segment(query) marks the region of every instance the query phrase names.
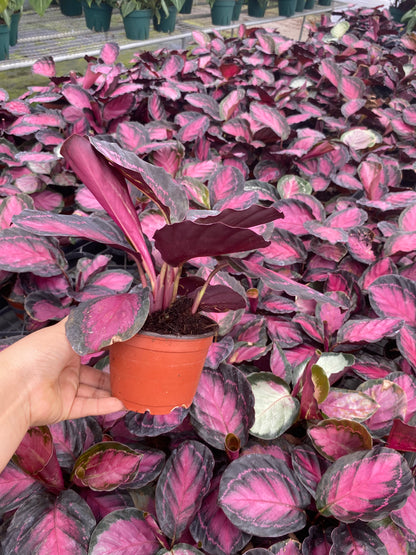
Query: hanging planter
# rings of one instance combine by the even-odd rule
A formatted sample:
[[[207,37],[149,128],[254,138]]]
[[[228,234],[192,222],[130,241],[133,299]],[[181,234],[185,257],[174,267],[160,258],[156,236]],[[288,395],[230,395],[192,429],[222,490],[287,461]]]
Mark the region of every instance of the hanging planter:
[[[155,30],[159,32],[169,33],[174,31],[176,25],[177,9],[175,6],[170,5],[168,8],[169,13],[168,15],[162,10],[160,13],[160,21],[158,22],[156,16],[153,16],[153,25]]]
[[[59,4],[61,13],[64,15],[72,17],[82,15],[82,6],[79,0],[59,0]]]
[[[233,11],[231,19],[233,20],[231,21],[238,21],[240,16],[243,3],[243,0],[236,0],[234,6]]]
[[[0,60],[4,60],[9,58],[9,48],[10,36],[9,27],[5,24],[0,24]]]
[[[145,40],[149,38],[150,28],[150,23],[152,15],[152,11],[149,9],[142,10],[136,10],[132,12],[123,18],[124,27],[127,38],[133,40]]]
[[[110,5],[103,2],[99,4],[94,1],[88,0],[83,0],[82,5],[84,13],[86,25],[88,29],[98,32],[105,32],[109,30],[110,26],[113,7]]]
[[[260,0],[248,0],[248,15],[252,17],[260,18],[264,17],[265,13],[268,3],[268,1]]]
[[[17,43],[18,39],[18,30],[21,14],[20,10],[19,12],[16,12],[11,15],[11,20],[9,30],[9,45],[14,47]]]
[[[279,15],[281,16],[290,17],[294,15],[296,7],[296,1],[298,0],[278,0]]]
[[[192,10],[193,2],[193,0],[185,0],[185,1],[179,13],[182,14],[191,14]]]
[[[149,411],[152,415],[163,414],[169,414],[175,407],[183,407],[188,408],[191,404],[197,388],[208,350],[213,338],[213,333],[196,336],[168,336],[152,333],[142,332],[127,341],[113,344],[110,348],[110,373],[112,394],[121,400],[127,409],[142,413]]]

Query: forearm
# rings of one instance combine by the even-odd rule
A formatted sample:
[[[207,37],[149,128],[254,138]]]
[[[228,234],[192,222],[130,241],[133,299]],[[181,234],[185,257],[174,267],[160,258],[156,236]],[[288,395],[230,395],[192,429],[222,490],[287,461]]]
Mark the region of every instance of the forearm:
[[[0,472],[3,470],[16,450],[27,430],[28,426],[26,410],[26,398],[25,389],[19,379],[18,370],[14,367],[13,363],[5,350],[0,353]]]

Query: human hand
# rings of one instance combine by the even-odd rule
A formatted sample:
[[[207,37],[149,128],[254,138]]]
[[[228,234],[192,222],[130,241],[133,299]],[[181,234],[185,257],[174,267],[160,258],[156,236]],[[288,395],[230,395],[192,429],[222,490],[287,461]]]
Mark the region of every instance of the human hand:
[[[23,338],[0,353],[0,372],[13,372],[21,391],[19,395],[24,402],[22,403],[27,427],[54,423],[67,419],[72,419],[90,415],[100,415],[118,411],[124,408],[121,401],[111,396],[109,375],[99,370],[81,364],[80,357],[73,351],[65,334],[65,319],[57,324],[40,330]],[[17,395],[19,392],[10,391],[11,395]]]

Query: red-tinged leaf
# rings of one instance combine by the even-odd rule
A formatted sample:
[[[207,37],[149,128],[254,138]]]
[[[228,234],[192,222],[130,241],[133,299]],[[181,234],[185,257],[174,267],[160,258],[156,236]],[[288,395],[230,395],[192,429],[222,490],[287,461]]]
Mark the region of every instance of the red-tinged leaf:
[[[337,64],[330,58],[326,58],[321,62],[319,67],[321,75],[327,78],[331,83],[334,87],[338,88],[341,80],[341,72]]]
[[[358,520],[369,521],[387,516],[391,511],[396,510],[402,507],[411,493],[413,486],[413,477],[405,459],[395,451],[381,446],[377,446],[370,451],[361,451],[341,457],[331,465],[325,473],[317,488],[316,505],[321,514],[325,516],[332,516],[345,523],[352,523]]]
[[[328,465],[325,460],[321,458],[311,446],[307,445],[300,446],[295,446],[291,454],[292,458],[293,469],[298,479],[312,496],[315,497],[317,485]]]
[[[154,523],[152,517],[135,508],[127,508],[114,511],[109,514],[102,519],[93,531],[89,545],[89,555],[111,555],[118,551],[125,553],[137,553],[138,547],[143,555],[156,555],[163,543],[160,542],[161,536]]]
[[[401,329],[398,335],[396,340],[397,346],[400,352],[403,356],[412,366],[416,367],[416,330],[411,326],[404,325]]]
[[[284,291],[291,296],[297,296],[303,299],[310,299],[319,302],[324,302],[329,303],[335,306],[340,306],[341,303],[323,294],[318,292],[307,286],[297,282],[287,277],[282,273],[278,273],[263,267],[253,262],[246,260],[239,262],[244,273],[251,277],[262,278],[263,284],[273,290]],[[235,259],[232,264],[237,265],[237,260]]]
[[[92,99],[89,93],[84,89],[78,85],[72,84],[67,84],[62,87],[62,94],[71,105],[81,110],[87,109],[91,109],[91,105]]]
[[[400,528],[392,521],[391,517],[387,517],[379,521],[374,521],[368,524],[370,528],[374,531],[383,544],[388,553],[401,553],[404,555],[408,552],[409,544],[401,528]]]
[[[140,463],[139,470],[136,476],[132,481],[120,486],[120,489],[137,490],[155,481],[161,472],[165,463],[165,453],[159,450],[146,447],[133,449],[140,458]]]
[[[416,327],[416,284],[411,280],[404,277],[393,275],[387,275],[377,279],[368,287],[369,295],[369,299],[371,306],[378,316],[383,317],[399,318],[412,327]]]
[[[42,75],[46,77],[54,77],[56,74],[56,70],[54,61],[51,56],[47,56],[40,59],[33,64],[32,68],[32,72],[35,74]]]
[[[292,470],[282,461],[277,459],[270,455],[250,454],[233,461],[226,469],[221,480],[218,501],[219,505],[233,524],[248,534],[254,534],[261,537],[278,537],[302,529],[306,523],[306,516],[304,510],[310,502],[310,497],[298,481]],[[253,467],[256,471],[252,472]]]
[[[282,317],[269,316],[266,320],[266,323],[268,334],[273,341],[277,341],[282,348],[290,348],[303,343],[304,339],[299,327],[294,319],[290,319]]]
[[[158,555],[205,555],[195,547],[190,546],[192,545],[186,544],[181,542],[180,544],[177,544],[170,549],[166,549],[162,548],[158,553]]]
[[[177,135],[178,140],[183,143],[195,141],[198,138],[204,136],[209,127],[210,121],[207,116],[202,114],[196,117],[185,125],[180,129]]]
[[[246,93],[242,88],[237,88],[229,93],[220,103],[219,107],[220,115],[223,121],[227,121],[234,116],[237,109],[245,97]]]
[[[250,106],[250,115],[266,127],[272,129],[277,136],[281,138],[282,141],[286,140],[289,136],[290,132],[290,128],[284,116],[277,110],[265,104],[256,103],[252,102]]]
[[[167,113],[162,102],[162,97],[155,93],[152,93],[148,99],[148,108],[149,114],[154,121],[159,121],[167,119]]]
[[[195,541],[208,553],[214,552],[220,555],[227,555],[244,548],[250,539],[250,535],[243,532],[231,523],[217,503],[218,498],[220,475],[212,480],[210,490],[205,498],[202,506],[198,512],[190,527],[190,531]]]
[[[218,369],[204,368],[190,412],[193,426],[202,439],[217,449],[224,450],[226,436],[231,433],[238,437],[242,447],[247,443],[249,430],[254,422],[254,397],[250,385],[244,375],[236,368],[230,365],[223,365]]]
[[[310,207],[303,202],[292,199],[284,199],[286,200],[279,201],[276,207],[283,213],[284,218],[275,222],[275,226],[281,229],[285,229],[297,235],[307,235],[308,232],[304,224],[308,221],[313,221],[315,218]]]
[[[79,135],[73,135],[61,146],[61,153],[78,177],[91,191],[101,205],[123,231],[137,251],[141,254],[145,268],[151,273],[153,266],[133,203],[130,197],[126,182],[122,176],[107,162],[97,155],[87,138]],[[106,182],[106,187],[102,187],[102,182]]]
[[[232,166],[220,166],[210,178],[208,184],[210,195],[211,205],[215,205],[215,203],[223,199],[226,199],[243,192],[245,180],[243,174],[238,170]]]
[[[385,257],[378,260],[369,267],[365,271],[359,281],[361,286],[364,291],[368,289],[371,284],[378,278],[385,275],[397,273],[397,268],[390,258]]]
[[[319,408],[327,417],[332,418],[355,420],[359,422],[365,421],[375,413],[378,408],[376,400],[363,392],[336,388],[331,388],[327,397],[324,401],[319,404]]]
[[[125,151],[119,147],[116,143],[111,143],[94,138],[89,139],[96,150],[109,161],[113,167],[117,167],[118,171],[118,178],[122,175],[147,196],[155,202],[169,221],[181,221],[184,217],[188,208],[188,203],[185,192],[173,178],[164,170],[142,160],[132,152]],[[101,199],[96,193],[97,183],[93,183],[93,191],[99,201],[111,216],[111,212],[108,210],[108,206],[103,204]],[[114,185],[118,190],[119,188],[115,182]],[[122,201],[127,204],[127,198]],[[75,148],[74,155],[78,149]],[[137,228],[137,223],[133,225]]]
[[[177,539],[194,518],[201,505],[202,500],[209,490],[214,466],[214,459],[210,450],[201,443],[194,441],[186,441],[173,451],[160,476],[156,488],[156,511],[159,524],[162,530],[170,539]]]
[[[33,202],[30,196],[23,194],[18,194],[4,198],[0,205],[0,228],[5,229],[10,227],[12,223],[12,218],[16,215],[21,213],[25,209],[29,208],[33,208]]]
[[[369,380],[360,385],[357,389],[358,392],[362,392],[376,401],[378,408],[365,422],[366,426],[375,437],[382,437],[388,434],[395,418],[399,418],[404,419],[407,408],[407,401],[406,396],[402,388],[395,383],[385,379],[380,379],[376,380]]]
[[[30,235],[24,231],[15,228],[3,229],[0,235],[2,248],[0,250],[0,269],[16,272],[30,272],[36,275],[48,277],[61,274],[62,270],[67,267],[67,263],[63,256],[62,252],[55,246],[55,242],[42,237],[37,237]]]
[[[51,129],[42,129],[36,133],[36,140],[43,144],[45,146],[56,146],[61,144],[64,140],[64,138],[59,131],[55,131]]]
[[[26,500],[35,495],[45,493],[40,482],[31,476],[24,472],[17,466],[10,462],[0,474],[0,513],[3,514],[16,509],[20,506],[24,504]]]
[[[59,211],[64,206],[64,202],[63,195],[59,192],[48,190],[37,192],[32,195],[33,203],[36,210],[47,212],[55,212]]]
[[[251,230],[232,227],[220,223],[204,224],[184,220],[186,221],[168,225],[156,231],[154,238],[156,247],[159,251],[164,261],[173,266],[178,266],[186,261],[196,257],[215,256],[248,251],[266,247],[270,244]]]
[[[220,313],[230,310],[246,309],[246,301],[244,297],[229,287],[224,285],[214,285],[207,287],[201,300],[199,305],[199,309],[206,312]],[[188,295],[189,298],[195,300],[202,288],[197,288]]]
[[[8,527],[2,546],[7,553],[18,555],[26,552],[37,553],[54,553],[65,552],[77,555],[82,555],[87,552],[90,535],[95,525],[95,519],[86,502],[74,490],[65,490],[56,497],[48,496],[44,494],[32,496],[21,505],[14,515]]]
[[[22,100],[12,100],[3,104],[3,108],[10,112],[12,114],[16,116],[18,116],[31,113],[30,112],[30,108],[27,103]]]
[[[281,198],[290,198],[298,194],[303,194],[308,195],[312,193],[312,188],[307,180],[301,178],[295,175],[286,175],[279,179],[277,186],[277,190]]]
[[[374,235],[373,233],[369,228],[363,227],[353,229],[349,230],[348,237],[348,248],[351,255],[354,259],[367,264],[374,263],[377,259],[377,255],[374,242],[373,243]]]
[[[103,111],[103,119],[106,121],[110,121],[124,116],[130,112],[134,106],[135,102],[135,95],[131,93],[127,93],[116,97],[111,98],[105,105]]]
[[[34,321],[45,322],[51,320],[59,321],[69,314],[70,308],[62,306],[62,301],[54,295],[43,291],[37,292],[35,291],[28,294],[25,299],[25,310]]]
[[[409,452],[416,452],[416,427],[405,423],[401,420],[397,418],[393,422],[389,435],[387,439],[386,446],[390,448],[398,451]]]
[[[76,485],[89,488],[96,491],[111,491],[120,486],[124,486],[135,479],[138,472],[139,472],[142,455],[129,447],[120,443],[112,441],[106,441],[94,445],[88,449],[76,460],[72,471],[71,478]]]
[[[346,419],[333,419],[329,418],[312,426],[308,429],[308,434],[312,441],[315,449],[323,456],[330,461],[334,461],[343,456],[362,450],[368,450],[373,448],[373,441],[371,436],[365,426],[355,421]]]
[[[404,420],[407,424],[416,412],[416,377],[412,375],[406,374],[403,372],[392,372],[386,376],[386,380],[387,379],[395,383],[402,388],[405,393],[407,401],[407,404],[406,415]]]
[[[382,357],[362,353],[354,356],[355,360],[350,366],[357,374],[365,379],[371,379],[384,378],[396,368],[391,362]]]
[[[360,164],[357,171],[360,179],[363,185],[368,199],[373,200],[380,200],[387,191],[387,186],[385,183],[382,164],[374,161],[370,161],[366,160]]]
[[[276,229],[275,229],[270,240],[270,245],[267,247],[261,250],[261,254],[264,258],[265,262],[272,265],[285,266],[292,264],[301,263],[305,261],[307,257],[307,252],[302,241],[297,236],[286,230]]]
[[[115,43],[109,42],[104,45],[101,50],[99,56],[102,61],[107,65],[111,65],[115,63],[119,54],[120,50],[119,46]]]
[[[414,487],[410,494],[405,503],[402,507],[391,512],[391,518],[397,525],[411,533],[414,534],[416,529],[416,491]]]
[[[341,78],[338,87],[339,93],[349,100],[355,100],[360,99],[364,96],[366,91],[366,87],[364,83],[360,78],[348,76],[341,76]]]
[[[142,327],[148,315],[150,302],[147,289],[140,294],[126,293],[98,298],[79,305],[71,311],[66,324],[66,334],[74,350],[81,355],[98,352],[115,342],[124,341],[134,336]],[[88,333],[90,329],[94,329],[94,334]]]
[[[334,212],[331,216],[329,216],[325,222],[326,225],[344,229],[349,229],[362,226],[366,221],[368,217],[367,213],[363,210],[359,209],[356,207],[351,207],[346,209]]]
[[[405,107],[402,112],[403,119],[405,123],[410,124],[408,125],[416,126],[416,109],[415,107],[410,105],[410,106]]]
[[[351,116],[355,114],[365,106],[367,102],[365,98],[353,98],[355,99],[349,100],[342,105],[341,110],[343,115],[347,120]],[[348,98],[347,93],[351,91],[348,88],[341,93]],[[354,86],[351,90],[355,92]]]
[[[301,326],[304,331],[313,339],[320,343],[323,343],[323,338],[320,331],[316,320],[313,316],[306,314],[297,314],[292,320],[292,322],[297,324]]]
[[[187,415],[189,411],[181,407],[176,408],[167,415],[152,415],[149,413],[142,414],[129,411],[124,418],[125,423],[130,433],[139,438],[154,437],[167,433],[179,426]]]
[[[222,223],[230,227],[243,228],[251,228],[270,222],[274,221],[283,217],[281,213],[272,207],[266,207],[258,205],[252,205],[245,210],[225,209],[218,214],[213,216],[208,216],[196,219],[195,221],[201,224]]]
[[[192,106],[199,108],[206,114],[216,121],[221,120],[219,106],[215,99],[211,96],[207,94],[201,93],[192,93],[186,95],[184,99],[187,102]]]
[[[374,531],[367,525],[361,522],[356,522],[352,524],[339,524],[333,531],[331,535],[333,542],[331,549],[336,552],[341,550],[345,553],[359,553],[365,555],[375,554],[375,553],[387,555],[387,552],[385,546]]]
[[[245,119],[241,118],[233,118],[224,123],[222,127],[223,132],[235,137],[237,141],[242,142],[251,143],[251,133],[249,123]]]
[[[348,235],[346,231],[342,229],[338,229],[329,225],[323,224],[317,221],[308,221],[304,223],[305,229],[311,234],[318,238],[328,242],[334,245],[337,243],[346,243],[348,240]]]
[[[93,216],[88,217],[72,215],[60,215],[32,210],[24,210],[22,213],[14,217],[14,223],[18,226],[26,230],[42,236],[63,237],[75,237],[84,238],[120,248],[131,252],[131,248],[117,226],[110,221],[105,220],[101,217]]]
[[[121,270],[109,270],[101,272],[97,275],[91,277],[88,282],[88,286],[95,286],[104,287],[116,293],[123,293],[127,291],[131,286],[133,281],[133,277],[129,271],[119,269]]]
[[[117,491],[109,492],[98,492],[90,490],[86,488],[81,488],[79,493],[84,500],[85,500],[92,511],[97,522],[101,521],[106,515],[114,511],[130,507],[135,507],[131,496],[126,492]]]
[[[400,253],[400,254],[409,253],[413,252],[416,248],[416,232],[412,231],[408,232],[400,232],[392,234],[386,241],[384,247],[383,253],[387,256],[389,256]]]
[[[150,142],[150,138],[145,126],[137,122],[124,121],[119,124],[116,132],[117,140],[121,147],[136,152],[142,146]]]
[[[359,180],[350,174],[348,173],[339,172],[334,178],[334,182],[339,186],[348,190],[356,191],[363,190],[363,186]]]
[[[385,337],[388,337],[396,334],[402,326],[402,321],[395,318],[384,318],[376,319],[366,318],[362,318],[355,320],[350,320],[343,325],[339,331],[337,337],[337,342],[340,343],[361,343],[359,342],[371,343],[378,342]]]

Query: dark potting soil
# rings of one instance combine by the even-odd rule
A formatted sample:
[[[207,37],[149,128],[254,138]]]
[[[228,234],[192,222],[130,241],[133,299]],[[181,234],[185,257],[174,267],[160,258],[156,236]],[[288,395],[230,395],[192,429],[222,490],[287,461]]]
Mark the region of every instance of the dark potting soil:
[[[218,327],[217,324],[207,317],[199,313],[191,314],[192,300],[186,297],[181,297],[168,309],[149,314],[145,324],[141,330],[155,333],[171,335],[198,335],[207,333],[216,332]]]

